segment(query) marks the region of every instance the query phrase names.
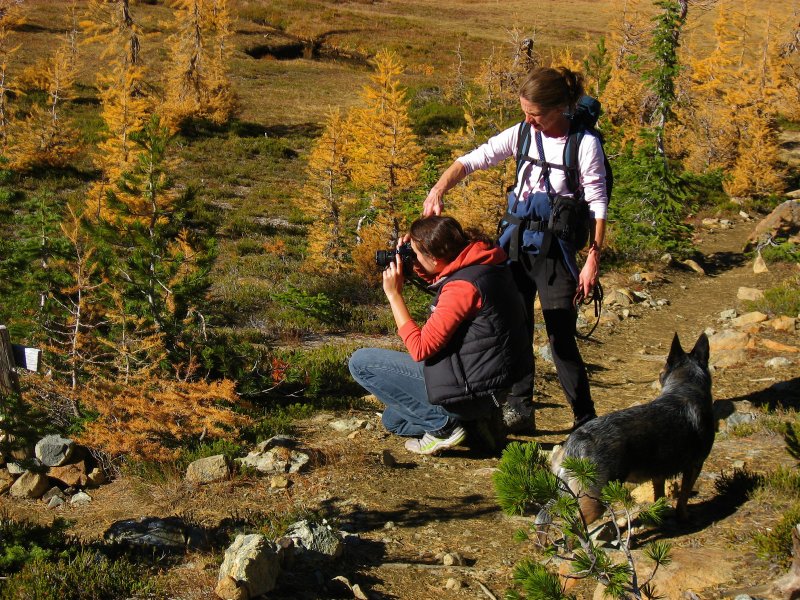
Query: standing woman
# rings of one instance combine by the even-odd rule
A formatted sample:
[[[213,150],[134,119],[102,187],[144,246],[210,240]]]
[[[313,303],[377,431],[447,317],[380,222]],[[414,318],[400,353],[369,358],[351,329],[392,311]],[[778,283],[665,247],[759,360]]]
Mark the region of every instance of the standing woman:
[[[526,322],[530,344],[533,336],[533,302],[538,292],[551,349],[560,383],[573,412],[573,430],[596,416],[586,370],[576,342],[577,299],[590,296],[598,280],[601,249],[604,241],[607,209],[606,173],[601,142],[591,129],[587,130],[580,143],[575,178],[578,191],[571,191],[567,180],[568,170],[564,164],[564,150],[572,129],[571,117],[578,101],[584,94],[582,76],[564,67],[533,69],[520,87],[520,105],[533,140],[527,153],[521,157],[515,187],[509,195],[507,218],[510,214],[520,222],[506,228],[500,239],[501,245],[513,255],[512,269],[517,288],[526,308]],[[444,194],[473,171],[492,167],[505,159],[516,155],[522,127],[515,125],[498,134],[473,151],[457,159],[443,174],[430,191],[423,205],[423,215],[441,214]],[[558,196],[572,197],[589,204],[589,248],[583,268],[578,270],[575,245],[569,240],[547,234],[539,225],[549,223],[553,199]],[[504,409],[507,425],[512,429],[523,430],[534,426],[532,410],[533,375],[514,384]]]
[[[420,454],[433,454],[462,443],[466,436],[465,423],[474,422],[486,441],[496,449],[502,441],[502,427],[491,427],[501,419],[500,407],[510,386],[532,368],[531,349],[524,330],[518,325],[524,317],[524,308],[518,295],[507,293],[514,285],[506,253],[487,238],[467,234],[453,217],[431,216],[414,221],[407,237],[416,256],[415,271],[429,282],[434,294],[429,318],[421,328],[412,320],[402,295],[405,278],[399,256],[383,273],[383,288],[391,307],[398,330],[408,353],[376,348],[361,348],[350,357],[349,368],[354,379],[383,403],[382,422],[388,430],[399,435],[413,437],[404,444],[408,451]]]

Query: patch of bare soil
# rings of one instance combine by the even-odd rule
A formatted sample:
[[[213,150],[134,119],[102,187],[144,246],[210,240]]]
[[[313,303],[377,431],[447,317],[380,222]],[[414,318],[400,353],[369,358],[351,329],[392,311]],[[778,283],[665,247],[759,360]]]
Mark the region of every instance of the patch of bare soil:
[[[533,551],[530,544],[513,542],[514,531],[528,526],[530,519],[505,517],[495,501],[491,475],[499,459],[463,447],[437,457],[421,457],[405,452],[402,439],[382,431],[376,407],[348,415],[321,414],[300,424],[301,444],[313,450],[313,467],[305,474],[290,475],[290,487],[271,489],[269,478],[240,479],[198,487],[188,486],[177,474],[173,482],[157,485],[124,478],[91,492],[94,501],[87,506],[48,511],[41,502],[26,504],[0,497],[0,506],[14,515],[48,521],[59,515],[74,521],[74,531],[86,539],[97,539],[114,521],[142,516],[187,516],[213,533],[231,519],[257,513],[287,514],[300,509],[316,510],[341,529],[356,534],[340,560],[312,568],[286,571],[272,597],[284,599],[354,597],[331,584],[331,579],[341,574],[372,598],[435,600],[502,597],[511,583],[513,564]],[[719,312],[741,306],[736,297],[739,286],[767,288],[790,274],[787,266],[757,276],[740,251],[753,222],[739,222],[731,229],[701,229],[704,276],[678,266],[664,267],[651,284],[631,281],[634,271],[605,274],[606,295],[620,287],[648,291],[653,298],[668,301],[658,308],[633,305],[628,318],[613,325],[601,325],[582,349],[589,368],[594,398],[600,415],[656,396],[654,385],[675,331],[688,349],[706,328],[719,328]],[[742,591],[764,591],[763,585],[779,576],[781,569],[756,556],[751,534],[774,525],[779,515],[772,508],[747,497],[722,497],[714,484],[720,475],[744,466],[749,472],[764,472],[793,462],[785,451],[781,437],[756,426],[751,436],[737,437],[721,430],[699,480],[697,495],[689,501],[690,523],[682,524],[670,517],[661,527],[644,532],[645,540],[669,539],[681,560],[680,576],[699,599],[731,597]],[[757,344],[744,364],[714,372],[714,397],[717,402],[751,401],[753,411],[783,410],[788,396],[774,393],[771,386],[786,381],[800,387],[796,356],[790,368],[768,369],[763,364],[776,353]],[[551,364],[537,358],[537,434],[516,439],[537,441],[549,448],[565,439],[572,420]],[[172,575],[177,582],[172,598],[211,599],[223,548],[192,555]],[[331,419],[355,415],[370,424],[352,434],[338,433],[329,426]],[[799,347],[799,335],[762,330],[757,336]],[[572,590],[580,598],[592,598],[595,584],[582,583]],[[456,553],[455,565],[444,566],[445,553]],[[396,459],[396,465],[383,456],[386,450]]]

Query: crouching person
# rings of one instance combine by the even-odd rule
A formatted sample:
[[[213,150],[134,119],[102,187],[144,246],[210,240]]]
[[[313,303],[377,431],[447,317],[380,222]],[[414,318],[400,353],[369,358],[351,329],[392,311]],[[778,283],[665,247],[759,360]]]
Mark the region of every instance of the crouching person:
[[[413,321],[402,296],[405,279],[400,252],[383,273],[383,288],[390,304],[397,327],[408,353],[366,347],[355,352],[349,362],[350,371],[355,380],[384,404],[382,422],[388,430],[399,435],[411,437],[404,445],[408,451],[420,454],[433,454],[464,442],[468,431],[491,450],[498,450],[505,439],[501,405],[510,386],[532,368],[531,345],[528,339],[523,304],[517,295],[505,252],[483,235],[472,232],[468,235],[453,217],[430,216],[414,221],[406,238],[415,254],[415,272],[429,282],[434,293],[429,317],[421,328]]]

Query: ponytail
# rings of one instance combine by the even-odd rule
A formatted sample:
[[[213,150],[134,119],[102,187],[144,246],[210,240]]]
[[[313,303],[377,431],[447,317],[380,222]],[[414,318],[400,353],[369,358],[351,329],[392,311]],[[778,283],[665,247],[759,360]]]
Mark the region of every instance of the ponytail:
[[[583,75],[562,66],[557,68],[549,67],[539,67],[531,70],[520,87],[519,95],[530,103],[535,104],[546,110],[562,107],[568,107],[571,111],[578,101],[584,94]]]

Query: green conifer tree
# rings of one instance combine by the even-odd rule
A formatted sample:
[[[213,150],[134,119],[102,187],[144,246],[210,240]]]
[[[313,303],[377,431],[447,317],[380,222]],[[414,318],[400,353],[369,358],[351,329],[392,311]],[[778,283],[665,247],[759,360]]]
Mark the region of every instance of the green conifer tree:
[[[136,163],[130,171],[124,173],[115,190],[108,192],[108,211],[94,230],[104,253],[109,282],[113,282],[112,295],[116,298],[110,318],[115,322],[116,333],[112,332],[108,341],[116,344],[127,365],[135,358],[136,367],[128,370],[130,375],[136,371],[149,372],[166,355],[172,368],[184,374],[196,367],[199,341],[203,334],[204,297],[210,283],[208,276],[215,254],[212,223],[200,219],[193,193],[176,189],[172,176],[175,165],[168,153],[170,134],[155,116],[141,132],[132,136],[138,147]]]

